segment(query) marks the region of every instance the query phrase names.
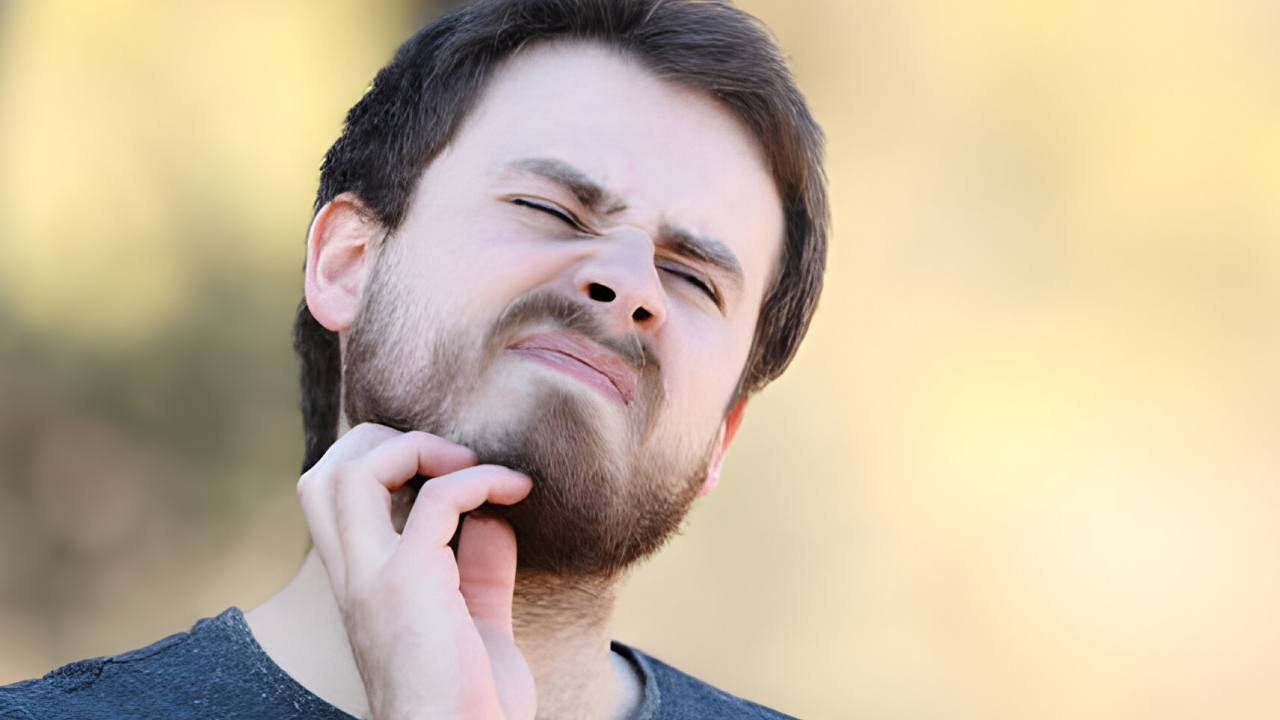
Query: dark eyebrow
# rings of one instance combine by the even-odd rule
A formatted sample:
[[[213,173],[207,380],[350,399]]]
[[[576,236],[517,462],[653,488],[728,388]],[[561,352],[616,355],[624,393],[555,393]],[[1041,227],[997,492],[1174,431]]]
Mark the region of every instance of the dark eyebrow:
[[[661,244],[673,252],[698,262],[712,266],[724,272],[734,285],[741,287],[744,281],[742,267],[736,256],[724,242],[712,237],[698,234],[663,222],[659,230]]]
[[[537,175],[565,187],[585,206],[593,212],[606,215],[627,210],[627,203],[611,193],[584,172],[565,162],[551,158],[527,158],[514,161],[507,166]],[[716,238],[699,234],[664,222],[659,229],[659,243],[670,252],[720,270],[730,284],[740,288],[744,283],[743,271],[739,260],[726,244]]]
[[[528,158],[515,161],[510,166],[542,177],[565,187],[585,206],[595,213],[607,215],[628,209],[626,203],[608,191],[584,172],[562,161],[550,158]]]

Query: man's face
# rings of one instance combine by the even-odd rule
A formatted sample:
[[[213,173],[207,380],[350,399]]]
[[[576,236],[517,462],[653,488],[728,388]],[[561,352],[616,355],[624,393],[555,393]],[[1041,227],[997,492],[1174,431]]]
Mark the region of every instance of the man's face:
[[[727,407],[749,351],[762,298],[776,265],[783,229],[782,211],[770,174],[752,137],[731,112],[700,93],[661,80],[629,59],[591,44],[550,44],[524,49],[494,76],[461,129],[422,175],[402,227],[381,246],[344,348],[344,409],[352,423],[368,421],[433,432],[473,448],[482,460],[521,469],[535,480],[528,499],[502,511],[516,530],[521,567],[571,575],[610,575],[652,551],[677,528],[720,449]]]

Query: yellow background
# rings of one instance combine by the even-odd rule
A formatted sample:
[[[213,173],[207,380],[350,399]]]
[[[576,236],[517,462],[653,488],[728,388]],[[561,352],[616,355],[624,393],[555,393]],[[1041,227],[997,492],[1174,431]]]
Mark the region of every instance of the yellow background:
[[[735,693],[806,718],[1280,718],[1280,5],[1262,0],[966,0],[743,1],[776,32],[827,135],[835,228],[825,295],[810,337],[789,374],[754,400],[719,489],[696,508],[684,536],[634,577],[618,618],[617,636]],[[306,545],[293,487],[301,445],[288,334],[320,157],[375,71],[429,11],[391,0],[12,1],[0,2],[0,684],[73,660],[137,647],[231,605],[254,606],[289,577]]]

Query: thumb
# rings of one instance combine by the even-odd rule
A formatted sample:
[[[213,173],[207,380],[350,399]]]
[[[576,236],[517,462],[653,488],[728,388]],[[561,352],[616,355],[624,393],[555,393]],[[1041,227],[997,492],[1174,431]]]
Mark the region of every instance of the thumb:
[[[502,518],[482,512],[471,512],[463,521],[457,554],[460,591],[488,653],[500,704],[506,718],[532,718],[536,711],[536,693],[532,675],[514,640],[512,626],[512,604],[516,567],[516,540],[510,525]]]
[[[457,560],[459,575],[459,588],[471,616],[477,625],[484,624],[510,636],[512,632],[511,616],[516,566],[516,540],[511,526],[501,517],[482,511],[474,511],[464,518],[458,543]]]

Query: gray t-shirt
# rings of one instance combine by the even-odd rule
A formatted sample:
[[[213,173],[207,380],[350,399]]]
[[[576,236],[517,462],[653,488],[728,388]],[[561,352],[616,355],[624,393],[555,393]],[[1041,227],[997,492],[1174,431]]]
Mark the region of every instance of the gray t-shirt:
[[[173,720],[192,720],[196,718],[296,720],[356,720],[351,716],[310,693],[274,663],[256,642],[239,609],[233,607],[215,617],[199,620],[190,631],[173,635],[149,646],[115,656],[79,661],[53,671],[45,676],[0,688],[0,720],[167,718]],[[644,696],[636,720],[720,720],[726,718],[784,719],[789,717],[721,691],[623,644],[613,643],[613,649],[634,664],[644,681]]]

